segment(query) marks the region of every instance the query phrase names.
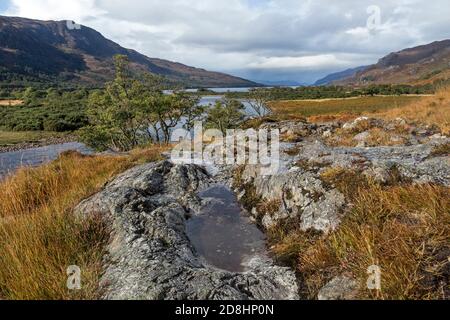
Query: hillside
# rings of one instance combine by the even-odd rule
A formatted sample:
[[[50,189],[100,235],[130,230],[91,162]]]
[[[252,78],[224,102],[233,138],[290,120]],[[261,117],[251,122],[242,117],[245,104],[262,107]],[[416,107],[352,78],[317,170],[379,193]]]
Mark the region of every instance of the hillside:
[[[165,76],[172,81],[179,82],[186,86],[215,87],[233,87],[253,86],[257,84],[247,80],[216,72],[211,72],[178,63],[155,58],[150,58],[135,51],[124,48],[112,41],[107,39],[98,32],[88,27],[83,26],[73,29],[68,28],[66,21],[43,21],[12,17],[0,16],[0,82],[16,85],[33,82],[67,82],[74,85],[78,84],[94,86],[100,86],[113,77],[113,57],[118,54],[127,55],[136,70],[146,71]]]
[[[450,40],[443,40],[389,54],[378,61],[378,63],[341,81],[334,82],[335,84],[352,85],[383,84],[414,84],[418,85],[423,84],[433,83],[440,80],[445,80],[449,79],[450,73]]]
[[[356,73],[364,70],[368,68],[367,66],[362,66],[360,67],[352,68],[347,70],[330,74],[314,83],[315,86],[320,86],[332,84],[333,82],[345,79],[356,75]]]

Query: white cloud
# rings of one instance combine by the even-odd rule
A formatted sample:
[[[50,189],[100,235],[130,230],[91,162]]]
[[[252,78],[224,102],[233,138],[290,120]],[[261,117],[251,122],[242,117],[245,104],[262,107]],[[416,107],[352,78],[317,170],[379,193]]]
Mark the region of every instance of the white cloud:
[[[310,1],[288,0],[170,0],[13,0],[7,14],[32,18],[60,20],[68,19],[83,23],[101,32],[107,37],[127,47],[131,47],[149,56],[164,58],[204,68],[266,78],[288,78],[301,80],[314,70],[319,72],[338,71],[342,67],[373,63],[378,58],[392,51],[450,37],[450,7],[447,0],[378,0],[377,4],[381,10],[381,26],[375,30],[367,30],[367,7],[373,4],[373,0],[351,0],[343,1],[319,0]]]
[[[296,57],[276,57],[264,58],[257,62],[252,63],[248,66],[252,68],[273,69],[284,69],[288,68],[305,69],[309,69],[329,67],[333,67],[346,65],[349,62],[341,61],[331,54],[325,54],[323,55],[310,56]]]

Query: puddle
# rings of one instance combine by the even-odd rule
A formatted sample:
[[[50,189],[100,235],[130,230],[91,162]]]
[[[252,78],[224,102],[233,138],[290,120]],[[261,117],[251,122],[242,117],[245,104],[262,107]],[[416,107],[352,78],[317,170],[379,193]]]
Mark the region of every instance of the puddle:
[[[218,268],[233,272],[243,272],[247,271],[246,263],[253,257],[257,255],[265,255],[266,251],[265,244],[265,236],[243,213],[242,208],[238,202],[234,193],[224,186],[215,186],[199,194],[200,197],[209,201],[202,210],[201,214],[190,219],[187,223],[187,233],[190,239],[198,253],[206,262]]]

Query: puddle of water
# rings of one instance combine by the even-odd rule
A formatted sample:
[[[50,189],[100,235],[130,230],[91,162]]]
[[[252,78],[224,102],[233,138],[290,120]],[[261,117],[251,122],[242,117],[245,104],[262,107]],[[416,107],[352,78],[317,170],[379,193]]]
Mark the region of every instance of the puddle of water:
[[[208,201],[199,215],[192,218],[187,222],[187,233],[197,252],[206,262],[218,268],[233,272],[245,272],[247,268],[245,264],[252,257],[259,255],[264,255],[266,251],[265,244],[265,236],[249,218],[243,215],[242,208],[238,202],[234,193],[224,186],[215,186],[199,194],[200,197]]]

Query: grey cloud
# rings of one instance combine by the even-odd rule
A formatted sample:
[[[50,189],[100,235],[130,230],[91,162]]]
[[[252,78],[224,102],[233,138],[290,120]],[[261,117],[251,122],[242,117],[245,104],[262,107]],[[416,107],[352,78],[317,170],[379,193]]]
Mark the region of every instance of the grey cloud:
[[[350,0],[344,1],[322,0],[307,1],[293,0],[171,0],[83,0],[99,13],[93,19],[88,11],[75,13],[99,31],[124,45],[133,47],[148,55],[175,60],[183,63],[214,70],[229,72],[252,78],[267,78],[311,81],[327,72],[338,71],[342,68],[372,63],[385,54],[405,48],[450,37],[450,7],[447,0]],[[366,10],[369,5],[378,5],[381,10],[382,24],[379,29],[369,32],[365,29],[368,16]],[[296,63],[295,57],[310,57],[328,55],[334,58],[312,68]],[[26,11],[25,0],[14,0],[18,14]],[[54,1],[35,0],[44,8]],[[267,60],[273,68],[257,68]],[[54,12],[61,12],[66,4],[74,0],[67,0]],[[287,60],[294,63],[291,68],[286,68]],[[32,12],[33,18],[41,18],[37,12]],[[44,11],[43,16],[48,17],[48,11]],[[277,68],[277,60],[283,67]],[[59,13],[52,18],[59,18]]]

